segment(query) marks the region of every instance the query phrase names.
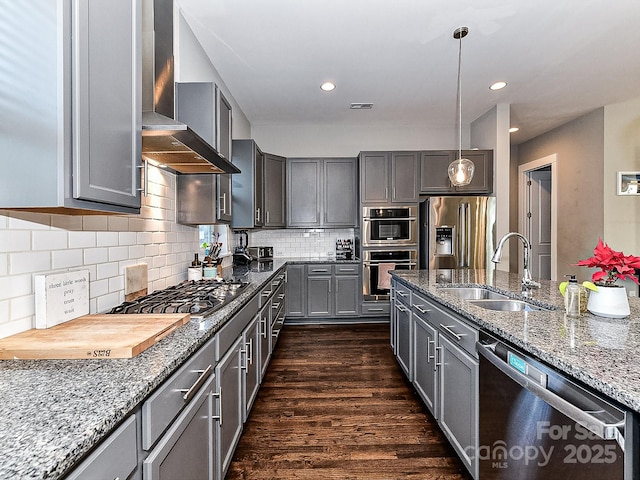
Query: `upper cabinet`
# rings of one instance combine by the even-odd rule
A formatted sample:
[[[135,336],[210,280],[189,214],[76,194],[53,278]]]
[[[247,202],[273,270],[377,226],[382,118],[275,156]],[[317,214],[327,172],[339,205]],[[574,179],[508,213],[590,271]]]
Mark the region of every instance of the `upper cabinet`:
[[[426,151],[420,152],[420,194],[427,195],[476,194],[491,194],[493,190],[493,150],[462,150],[462,156],[471,160],[475,165],[474,175],[470,184],[465,186],[455,187],[450,183],[447,172],[449,164],[458,157],[458,152],[450,150],[442,151]]]
[[[87,210],[105,212],[140,213],[141,117],[141,0],[59,0],[20,5],[21,15],[2,15],[2,43],[7,54],[0,57],[0,81],[12,95],[6,99],[3,111],[12,118],[3,125],[2,146],[5,170],[0,185],[0,208],[19,208],[60,213],[81,213]]]
[[[357,222],[357,158],[287,158],[287,227],[354,227]]]
[[[285,206],[286,174],[286,159],[283,157],[266,153],[264,156],[264,199],[263,203],[264,211],[264,227],[286,227]]]
[[[175,110],[176,120],[188,124],[198,136],[211,145],[218,148],[220,155],[227,159],[231,159],[231,106],[220,92],[216,85],[210,82],[187,82],[176,83]],[[186,174],[177,176],[177,222],[190,225],[200,225],[220,223],[230,223],[232,218],[232,205],[231,174]]]
[[[412,203],[418,202],[418,152],[409,151],[405,152],[360,152],[360,203],[365,204]]]
[[[233,193],[233,217],[232,224],[233,228],[280,228],[285,226],[285,168],[286,158],[275,155],[263,153],[252,139],[233,140],[233,150],[232,163],[240,169],[241,173],[232,175]]]

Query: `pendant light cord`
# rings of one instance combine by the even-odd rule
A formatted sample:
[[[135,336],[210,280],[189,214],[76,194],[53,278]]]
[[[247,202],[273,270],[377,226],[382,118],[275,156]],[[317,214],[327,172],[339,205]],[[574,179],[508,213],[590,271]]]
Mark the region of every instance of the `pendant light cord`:
[[[458,128],[459,140],[458,159],[462,159],[461,153],[462,131],[462,111],[461,88],[461,59],[462,43],[462,39],[464,35],[461,34],[459,37],[459,53],[458,62],[457,85],[458,114]]]

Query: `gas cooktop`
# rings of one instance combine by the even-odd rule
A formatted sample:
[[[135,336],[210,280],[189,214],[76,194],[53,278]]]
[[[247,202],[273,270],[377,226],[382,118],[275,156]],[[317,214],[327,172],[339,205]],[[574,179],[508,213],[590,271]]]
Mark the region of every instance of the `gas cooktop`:
[[[207,280],[203,279],[198,281],[186,281],[174,286],[154,292],[133,301],[125,302],[113,308],[109,313],[114,314],[168,313],[190,313],[192,319],[202,319],[231,301],[247,287],[249,283],[241,282]]]

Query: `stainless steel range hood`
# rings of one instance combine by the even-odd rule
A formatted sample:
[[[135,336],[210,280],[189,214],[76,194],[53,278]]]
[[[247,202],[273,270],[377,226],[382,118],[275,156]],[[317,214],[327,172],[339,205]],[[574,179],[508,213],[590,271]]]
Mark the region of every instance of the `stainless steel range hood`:
[[[188,174],[199,174],[240,173],[239,169],[185,124],[174,119],[174,87],[173,28],[173,0],[144,0],[143,5],[143,30],[142,77],[143,87],[142,142],[142,158],[177,173]]]

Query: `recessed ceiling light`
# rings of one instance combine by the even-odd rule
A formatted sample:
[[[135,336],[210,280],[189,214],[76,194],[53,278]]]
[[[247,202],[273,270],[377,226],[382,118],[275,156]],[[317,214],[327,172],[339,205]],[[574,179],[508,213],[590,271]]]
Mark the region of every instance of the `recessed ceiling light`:
[[[519,131],[519,128],[517,127],[510,127],[508,131],[510,132],[508,133],[513,133]]]
[[[507,85],[507,83],[503,81],[499,81],[494,83],[490,86],[490,90],[499,90],[505,88]]]
[[[334,83],[330,82],[325,82],[319,87],[324,91],[331,91],[335,89],[336,87],[336,85]]]

